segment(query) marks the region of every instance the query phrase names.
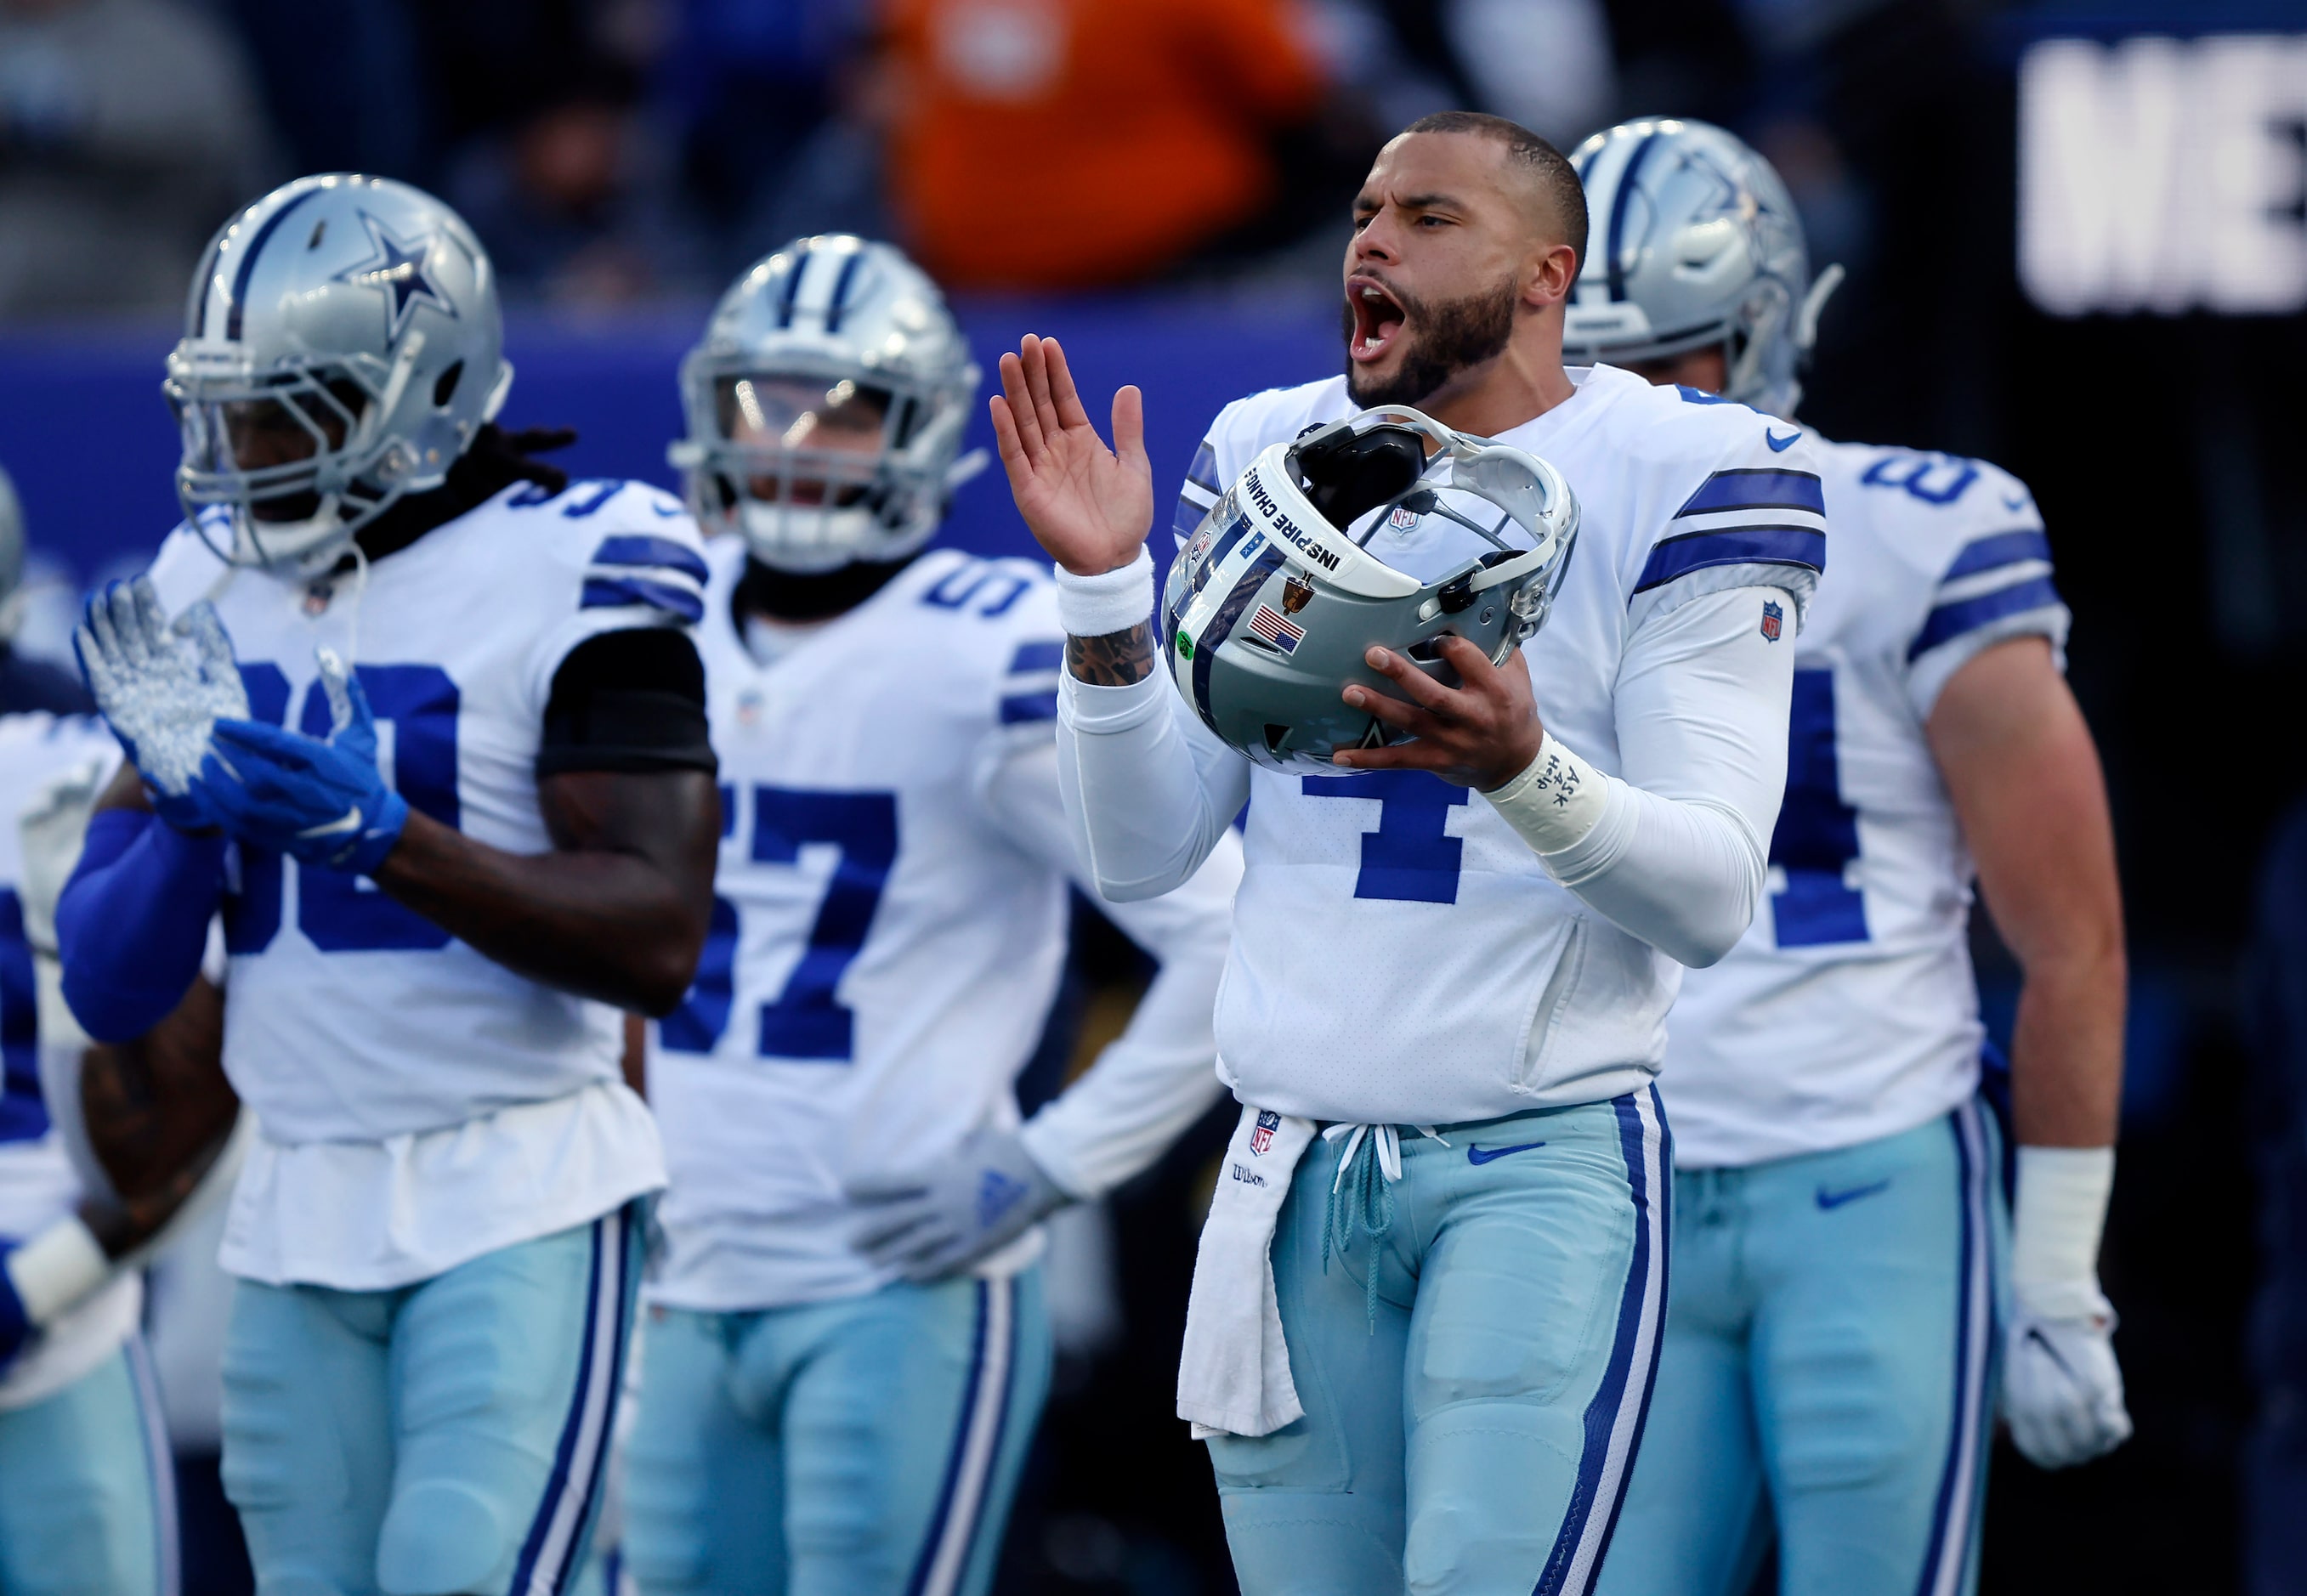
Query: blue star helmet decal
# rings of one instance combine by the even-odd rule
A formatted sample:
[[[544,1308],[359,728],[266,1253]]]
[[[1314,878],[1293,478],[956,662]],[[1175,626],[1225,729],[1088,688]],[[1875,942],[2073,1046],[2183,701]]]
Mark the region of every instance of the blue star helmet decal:
[[[406,329],[418,303],[428,304],[454,320],[457,311],[425,275],[425,264],[438,235],[428,233],[407,243],[397,238],[365,210],[359,213],[367,231],[373,254],[339,273],[333,280],[379,288],[388,299],[388,339],[396,342]]]

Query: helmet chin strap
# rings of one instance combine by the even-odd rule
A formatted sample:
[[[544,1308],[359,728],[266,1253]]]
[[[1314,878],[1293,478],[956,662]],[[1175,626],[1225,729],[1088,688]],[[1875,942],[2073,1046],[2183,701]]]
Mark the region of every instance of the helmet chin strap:
[[[1806,355],[1814,344],[1818,322],[1826,302],[1845,279],[1845,269],[1839,262],[1825,267],[1816,277],[1801,302],[1791,334],[1799,355]]]

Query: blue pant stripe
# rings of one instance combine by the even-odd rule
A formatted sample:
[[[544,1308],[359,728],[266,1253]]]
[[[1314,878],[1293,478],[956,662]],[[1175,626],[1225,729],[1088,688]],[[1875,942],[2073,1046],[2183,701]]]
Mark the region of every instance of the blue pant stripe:
[[[1591,1588],[1617,1518],[1655,1378],[1662,1325],[1668,1242],[1664,1224],[1668,1182],[1664,1162],[1665,1121],[1654,1087],[1614,1099],[1635,1221],[1634,1250],[1622,1295],[1616,1337],[1603,1378],[1583,1417],[1584,1438],[1578,1473],[1567,1511],[1533,1596],[1583,1596]]]
[[[1956,1338],[1956,1377],[1947,1455],[1936,1496],[1925,1560],[1917,1596],[1951,1596],[1962,1587],[1974,1524],[1977,1474],[1984,1448],[1987,1368],[1991,1353],[1991,1283],[1987,1277],[1989,1232],[1985,1183],[1989,1174],[1977,1104],[1964,1102],[1949,1116],[1958,1157],[1960,1214]]]
[[[513,1596],[558,1596],[567,1586],[599,1475],[619,1382],[596,1367],[605,1355],[613,1367],[622,1362],[626,1291],[628,1210],[622,1209],[593,1223],[586,1322],[574,1393],[540,1506],[524,1542],[510,1588]]]
[[[971,1368],[938,1502],[907,1589],[907,1596],[951,1596],[961,1588],[998,1462],[1015,1361],[1016,1315],[1014,1280],[979,1280]]]
[[[156,1552],[157,1596],[178,1596],[181,1584],[179,1532],[172,1449],[167,1432],[165,1414],[149,1352],[142,1334],[131,1334],[124,1347],[142,1428],[146,1464],[151,1489]]]

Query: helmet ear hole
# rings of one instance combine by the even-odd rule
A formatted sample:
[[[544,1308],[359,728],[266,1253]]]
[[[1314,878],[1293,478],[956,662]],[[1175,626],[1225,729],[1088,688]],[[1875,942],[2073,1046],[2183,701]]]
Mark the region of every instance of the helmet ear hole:
[[[444,408],[449,405],[458,388],[465,363],[460,360],[452,363],[441,373],[433,387],[433,401],[435,408]]]

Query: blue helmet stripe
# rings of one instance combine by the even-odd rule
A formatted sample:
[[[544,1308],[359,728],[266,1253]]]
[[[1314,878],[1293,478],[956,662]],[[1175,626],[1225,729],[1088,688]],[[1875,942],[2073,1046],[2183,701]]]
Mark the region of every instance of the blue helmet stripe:
[[[1613,199],[1608,237],[1608,283],[1610,301],[1620,302],[1627,298],[1622,253],[1623,240],[1638,170],[1661,135],[1655,132],[1646,134],[1629,155],[1618,178]]]
[[[249,241],[236,270],[230,294],[228,315],[225,337],[236,340],[242,336],[244,311],[248,286],[257,260],[265,243],[283,221],[306,201],[322,191],[317,188],[308,190],[283,206],[266,220]]]
[[[790,327],[794,314],[803,277],[811,255],[811,247],[805,243],[790,270],[784,285],[779,304],[777,325],[781,329]]]
[[[829,307],[826,316],[826,330],[828,335],[838,332],[852,285],[864,259],[864,252],[861,250],[850,253],[845,260],[836,281]]]

